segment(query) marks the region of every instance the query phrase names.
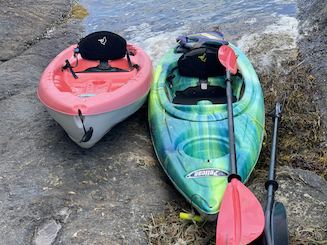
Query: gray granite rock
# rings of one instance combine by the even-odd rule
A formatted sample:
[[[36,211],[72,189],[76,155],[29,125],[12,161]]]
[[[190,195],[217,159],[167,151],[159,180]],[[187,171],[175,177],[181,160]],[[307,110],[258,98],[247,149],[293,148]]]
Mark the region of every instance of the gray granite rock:
[[[69,14],[71,7],[71,0],[27,0],[25,1],[11,0],[9,1],[0,1],[0,60],[5,61],[17,56],[33,44],[37,42],[45,34],[47,29],[53,26],[53,24],[62,21]]]
[[[301,55],[306,65],[310,67],[311,71],[310,71],[316,81],[317,87],[317,96],[316,103],[318,104],[322,118],[322,124],[326,130],[327,126],[327,111],[326,107],[327,101],[327,83],[326,81],[327,73],[327,6],[326,1],[320,0],[298,0],[299,13],[298,17],[300,21],[299,30],[301,37],[298,43]],[[327,134],[325,136],[327,140]]]
[[[324,179],[312,172],[306,170],[287,168],[289,167],[279,167],[277,173],[277,180],[279,183],[279,188],[276,194],[276,200],[281,202],[286,206],[289,225],[289,231],[292,238],[292,244],[300,244],[297,242],[306,241],[327,241],[327,233],[326,229],[327,225],[327,183]],[[265,174],[260,173],[260,178],[253,179],[250,187],[261,201],[264,205],[266,198],[266,192],[264,188]]]
[[[34,90],[27,90],[20,94],[11,97],[0,102],[0,109],[3,113],[0,123],[1,144],[0,187],[0,240],[5,244],[27,244],[35,239],[42,224],[48,220],[56,220],[62,227],[55,240],[55,244],[89,244],[93,243],[102,244],[124,244],[146,244],[146,237],[142,230],[142,226],[152,213],[157,213],[161,211],[167,201],[180,198],[176,191],[169,183],[164,173],[156,161],[148,132],[146,107],[116,127],[91,149],[83,150],[70,140],[61,127],[51,118],[37,99]]]
[[[29,87],[37,88],[36,87],[43,71],[50,61],[61,51],[70,45],[77,42],[77,41],[82,34],[82,30],[81,26],[73,21],[70,21],[60,26],[56,26],[48,37],[40,40],[34,45],[20,54],[20,55],[9,60],[1,64],[0,69],[0,101],[11,96],[18,94],[25,89]]]

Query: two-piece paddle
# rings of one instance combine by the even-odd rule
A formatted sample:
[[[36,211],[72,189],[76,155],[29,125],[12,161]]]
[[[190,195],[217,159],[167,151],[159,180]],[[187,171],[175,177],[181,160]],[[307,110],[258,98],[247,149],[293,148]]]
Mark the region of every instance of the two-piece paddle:
[[[232,48],[226,45],[222,45],[218,51],[218,58],[221,64],[226,67],[226,92],[227,98],[228,120],[229,141],[230,161],[230,166],[231,172],[228,178],[228,184],[223,197],[217,222],[216,235],[216,244],[221,245],[225,244],[232,245],[248,244],[253,241],[261,235],[264,229],[264,214],[260,203],[254,195],[241,181],[241,177],[237,173],[237,168],[235,147],[234,126],[232,98],[231,73],[236,75],[237,67],[236,56]]]
[[[274,112],[271,114],[273,121],[272,144],[271,149],[271,155],[268,180],[265,185],[267,192],[267,199],[265,211],[265,228],[264,232],[265,238],[265,242],[269,245],[288,245],[288,231],[286,210],[283,204],[274,200],[275,192],[278,188],[278,184],[275,180],[275,172],[276,158],[277,140],[279,121],[281,117],[281,105],[277,101]]]

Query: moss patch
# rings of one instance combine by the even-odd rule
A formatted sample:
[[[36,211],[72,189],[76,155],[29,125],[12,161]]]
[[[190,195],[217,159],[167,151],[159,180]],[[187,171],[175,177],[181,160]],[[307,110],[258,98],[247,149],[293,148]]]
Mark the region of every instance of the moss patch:
[[[280,125],[278,149],[279,150],[278,161],[278,165],[287,165],[295,168],[299,168],[313,171],[326,178],[327,172],[327,149],[324,143],[325,139],[325,133],[320,122],[320,115],[315,100],[316,89],[315,78],[309,72],[308,68],[302,67],[300,62],[285,62],[284,66],[287,70],[277,71],[259,75],[264,90],[266,113],[267,115],[274,107],[275,101],[279,100],[283,102],[282,121]],[[259,166],[264,169],[268,168],[271,143],[271,133],[272,121],[266,118],[267,143],[264,144],[259,162],[264,164]]]
[[[171,202],[166,204],[165,211],[161,214],[154,215],[144,227],[144,229],[148,237],[148,244],[155,245],[159,244],[164,245],[176,244],[180,245],[193,244],[215,244],[215,223],[210,223],[198,224],[194,222],[190,221],[186,221],[179,219],[179,212],[191,212],[190,206],[186,202],[181,203]]]
[[[71,16],[73,18],[82,20],[83,19],[87,16],[88,16],[88,12],[86,8],[82,5],[77,3],[74,3],[72,7]]]

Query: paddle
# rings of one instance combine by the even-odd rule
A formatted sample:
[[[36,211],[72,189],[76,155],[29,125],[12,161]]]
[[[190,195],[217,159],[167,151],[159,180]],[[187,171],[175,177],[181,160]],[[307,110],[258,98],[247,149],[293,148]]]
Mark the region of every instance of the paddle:
[[[273,123],[272,141],[271,152],[271,158],[269,170],[269,175],[268,180],[265,185],[267,190],[267,201],[265,211],[265,240],[268,245],[288,245],[288,236],[287,219],[286,210],[283,204],[279,202],[274,201],[275,192],[279,186],[275,180],[276,151],[277,145],[277,139],[279,122],[281,115],[281,106],[279,102],[276,102],[275,110],[272,115]]]
[[[260,203],[254,195],[241,181],[241,177],[237,173],[237,169],[235,149],[234,126],[232,100],[231,73],[235,75],[237,71],[236,56],[232,48],[226,45],[219,47],[218,56],[220,63],[226,67],[226,92],[227,98],[228,120],[229,141],[230,159],[230,164],[231,172],[228,178],[228,184],[224,194],[217,222],[216,235],[216,244],[220,245],[224,244],[233,245],[247,244],[253,241],[262,234],[264,227],[264,214]]]

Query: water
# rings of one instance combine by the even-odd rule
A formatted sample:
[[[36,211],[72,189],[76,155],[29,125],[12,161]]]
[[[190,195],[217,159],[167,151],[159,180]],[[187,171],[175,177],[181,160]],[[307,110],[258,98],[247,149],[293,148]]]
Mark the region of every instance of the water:
[[[173,0],[169,0],[162,2],[151,0],[121,1],[115,0],[111,1],[105,0],[80,0],[80,3],[86,7],[90,15],[83,20],[85,27],[85,34],[100,30],[107,30],[118,33],[123,36],[128,40],[139,45],[145,49],[156,63],[159,58],[167,49],[175,44],[175,38],[181,34],[194,33],[199,31],[220,29],[224,33],[227,40],[235,42],[247,35],[263,32],[267,28],[284,16],[295,17],[297,10],[295,0],[206,0],[189,1]]]

